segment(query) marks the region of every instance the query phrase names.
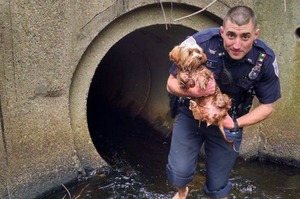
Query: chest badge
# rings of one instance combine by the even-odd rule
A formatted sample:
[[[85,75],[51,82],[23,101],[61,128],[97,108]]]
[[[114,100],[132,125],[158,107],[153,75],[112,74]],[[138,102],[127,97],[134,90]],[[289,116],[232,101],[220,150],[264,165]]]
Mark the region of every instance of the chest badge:
[[[253,80],[257,78],[258,74],[260,73],[261,67],[257,66],[254,66],[251,71],[248,75],[249,79]]]
[[[253,80],[257,78],[261,70],[261,69],[263,62],[264,58],[265,60],[266,54],[264,53],[260,53],[256,62],[256,65],[253,67],[248,75],[248,78],[251,80]]]
[[[213,50],[209,48],[208,52],[213,55],[216,54],[216,50]]]

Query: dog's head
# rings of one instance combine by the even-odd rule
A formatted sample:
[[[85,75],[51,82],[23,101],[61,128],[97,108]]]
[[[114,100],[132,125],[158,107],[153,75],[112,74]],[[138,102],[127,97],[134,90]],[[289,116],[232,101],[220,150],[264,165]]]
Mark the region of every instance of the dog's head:
[[[189,44],[183,43],[179,45],[178,45],[173,48],[169,54],[169,56],[170,60],[174,62],[177,66],[185,70],[190,70],[194,68],[197,68],[204,64],[207,60],[207,58],[202,49],[202,48],[195,43],[193,44]]]

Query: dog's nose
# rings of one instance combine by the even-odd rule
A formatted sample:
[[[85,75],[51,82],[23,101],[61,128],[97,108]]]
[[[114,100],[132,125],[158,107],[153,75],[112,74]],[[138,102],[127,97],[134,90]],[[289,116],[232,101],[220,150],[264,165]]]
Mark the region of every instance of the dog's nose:
[[[197,54],[197,58],[200,60],[202,60],[202,58],[203,58],[201,54]]]

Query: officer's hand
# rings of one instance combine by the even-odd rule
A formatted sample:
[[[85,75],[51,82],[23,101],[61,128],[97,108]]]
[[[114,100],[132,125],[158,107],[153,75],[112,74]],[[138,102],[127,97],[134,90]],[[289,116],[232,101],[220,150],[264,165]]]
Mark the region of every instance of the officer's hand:
[[[233,129],[234,128],[234,124],[233,120],[229,115],[228,113],[224,119],[223,119],[222,123],[224,128],[229,129]]]
[[[195,97],[199,97],[208,96],[214,94],[216,90],[216,83],[214,77],[212,77],[209,81],[207,87],[204,89],[200,88],[199,84],[197,81],[195,87],[189,89],[190,92],[193,93],[194,98]]]

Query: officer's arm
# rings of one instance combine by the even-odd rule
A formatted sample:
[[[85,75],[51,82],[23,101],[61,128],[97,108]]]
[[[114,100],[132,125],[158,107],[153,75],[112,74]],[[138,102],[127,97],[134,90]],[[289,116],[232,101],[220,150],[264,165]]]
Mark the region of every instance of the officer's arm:
[[[271,104],[261,104],[248,113],[241,117],[237,118],[237,122],[239,127],[246,127],[257,123],[262,121],[268,117],[274,110],[274,103],[269,103]],[[227,116],[224,120],[223,124],[225,128],[231,129],[234,128],[234,124],[232,119],[228,114]]]
[[[179,84],[177,78],[170,74],[168,79],[167,82],[166,88],[168,92],[174,95],[182,97],[196,97],[207,96],[212,94],[215,93],[215,89],[216,85],[214,79],[210,80],[208,85],[206,89],[201,89],[196,82],[196,86],[187,90],[183,90],[181,89]]]
[[[237,119],[240,128],[241,127],[245,127],[262,121],[268,117],[274,110],[274,103],[269,103],[271,104],[261,104],[255,108],[247,114]]]

